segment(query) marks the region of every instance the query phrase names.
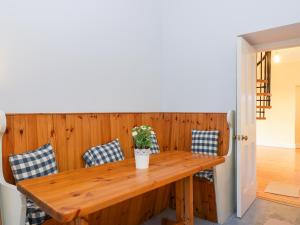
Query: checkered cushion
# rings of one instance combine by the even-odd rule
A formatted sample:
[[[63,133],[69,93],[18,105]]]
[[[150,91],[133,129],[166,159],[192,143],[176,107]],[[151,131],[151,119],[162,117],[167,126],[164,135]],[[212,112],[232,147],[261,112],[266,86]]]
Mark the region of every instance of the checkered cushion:
[[[155,133],[151,134],[151,139],[152,145],[150,149],[152,155],[153,154],[160,153],[160,149],[158,143],[157,138]]]
[[[87,167],[95,166],[117,161],[124,160],[124,157],[122,151],[120,147],[120,144],[118,139],[116,139],[106,144],[93,147],[88,150],[84,153],[83,158],[85,161]]]
[[[204,178],[211,182],[213,182],[214,178],[214,176],[213,169],[208,169],[210,170],[205,170],[200,172],[194,175],[197,177]]]
[[[51,145],[47,144],[37,149],[21,154],[13,155],[9,157],[9,160],[14,177],[17,183],[22,180],[54,174],[58,172],[55,158],[55,154]],[[27,200],[26,225],[41,225],[48,217],[32,200],[28,199]]]
[[[49,216],[38,207],[32,200],[28,199],[27,202],[27,212],[26,225],[39,225],[43,224],[43,222],[47,219],[49,219]]]
[[[52,147],[49,143],[35,150],[31,151],[22,154],[18,154],[9,156],[9,160],[14,177],[17,182],[27,179],[44,176],[57,173],[57,168],[56,164],[55,155]]]
[[[210,155],[217,156],[218,146],[218,141],[219,131],[215,130],[210,131],[192,130],[192,152],[197,153],[207,154]]]

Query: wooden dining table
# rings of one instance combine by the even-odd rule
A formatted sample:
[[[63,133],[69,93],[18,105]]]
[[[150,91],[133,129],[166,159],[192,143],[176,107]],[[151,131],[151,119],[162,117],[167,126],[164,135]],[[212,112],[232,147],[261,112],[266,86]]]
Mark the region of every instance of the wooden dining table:
[[[135,162],[133,158],[99,166],[79,169],[63,172],[53,175],[26,180],[17,183],[18,190],[32,200],[43,210],[54,219],[61,223],[65,223],[75,221],[76,225],[88,223],[82,219],[90,214],[100,210],[171,183],[175,182],[176,188],[176,221],[170,221],[164,220],[163,224],[175,224],[194,225],[193,208],[193,175],[198,172],[215,166],[225,161],[224,157],[218,156],[210,156],[183,151],[167,151],[159,154],[151,155],[149,168],[140,170],[135,168]]]

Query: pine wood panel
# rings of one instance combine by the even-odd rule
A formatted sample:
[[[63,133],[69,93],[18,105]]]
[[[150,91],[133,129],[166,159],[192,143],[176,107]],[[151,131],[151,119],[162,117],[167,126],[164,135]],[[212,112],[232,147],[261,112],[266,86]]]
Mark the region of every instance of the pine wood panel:
[[[90,147],[108,142],[115,138],[119,138],[126,158],[133,158],[133,144],[131,136],[131,128],[138,125],[146,124],[152,126],[157,134],[157,138],[162,152],[170,150],[183,150],[190,151],[191,145],[191,129],[199,129],[203,130],[216,129],[220,131],[219,146],[219,155],[226,155],[228,147],[229,133],[225,113],[65,113],[63,114],[11,114],[7,115],[7,130],[3,142],[3,156],[4,176],[7,181],[13,184],[14,182],[8,160],[8,156],[11,154],[19,153],[34,149],[46,143],[50,142],[54,147],[56,154],[59,170],[64,171],[81,168],[85,165],[82,159],[82,154]],[[143,221],[160,212],[168,206],[172,186],[167,186],[131,200],[103,210],[91,216],[93,221],[99,220],[114,221],[113,225],[125,225],[121,223],[127,220],[129,225],[138,225]],[[205,218],[216,218],[216,212],[212,212],[215,208],[213,185],[206,187],[212,195],[208,203],[204,200],[199,201],[198,209],[210,208],[200,214]],[[200,184],[199,188],[203,188]],[[136,213],[138,209],[140,213]]]
[[[209,221],[216,222],[217,222],[217,211],[216,207],[215,194],[214,183],[210,182],[205,179],[196,177],[194,177],[193,185],[194,185],[193,191],[194,209],[194,215],[198,217]],[[174,209],[176,208],[175,187],[173,184],[170,188],[170,198],[169,207],[173,208]]]

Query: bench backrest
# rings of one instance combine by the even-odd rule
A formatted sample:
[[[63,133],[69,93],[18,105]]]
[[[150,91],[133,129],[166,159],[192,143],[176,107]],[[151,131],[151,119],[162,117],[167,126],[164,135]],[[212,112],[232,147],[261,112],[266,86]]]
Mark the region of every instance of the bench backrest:
[[[176,150],[180,150],[191,151],[191,129],[198,129],[205,130],[216,129],[220,131],[218,155],[226,155],[228,150],[229,131],[226,119],[226,113],[64,113],[62,114],[7,114],[7,129],[3,139],[3,155],[2,155],[4,175],[6,181],[13,184],[14,181],[8,160],[8,155],[24,152],[28,150],[32,150],[46,143],[50,142],[54,147],[56,154],[59,170],[64,171],[82,167],[84,166],[82,155],[88,148],[94,146],[108,142],[116,138],[120,138],[121,146],[126,158],[133,157],[133,144],[131,134],[131,129],[135,126],[144,124],[152,126],[156,133],[161,151]]]

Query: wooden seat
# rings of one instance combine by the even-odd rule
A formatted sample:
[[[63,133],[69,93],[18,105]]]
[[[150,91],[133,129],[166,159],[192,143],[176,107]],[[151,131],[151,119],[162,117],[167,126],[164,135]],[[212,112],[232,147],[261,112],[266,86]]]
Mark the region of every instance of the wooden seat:
[[[229,130],[226,118],[226,113],[74,113],[52,114],[48,113],[46,114],[11,114],[7,115],[7,128],[3,138],[3,168],[4,176],[7,182],[14,184],[14,180],[9,166],[8,157],[11,154],[21,153],[33,149],[50,142],[53,146],[56,153],[56,157],[60,171],[65,171],[84,167],[84,163],[82,159],[82,154],[90,147],[111,141],[112,139],[119,138],[126,159],[134,156],[131,129],[135,126],[144,124],[149,125],[155,130],[161,151],[178,150],[183,150],[190,151],[191,147],[191,129],[207,130],[215,129],[220,131],[220,136],[218,150],[218,155],[226,155],[228,150],[229,136]],[[168,207],[172,197],[172,185],[166,186],[100,211],[89,216],[89,223],[92,225],[114,225],[118,224],[137,225],[150,218],[154,215],[158,214]],[[197,198],[195,205],[195,213],[201,217],[213,221],[217,221],[216,205],[214,187],[213,183],[209,185],[204,181],[198,180],[194,187],[195,198]],[[50,220],[43,223],[47,225],[60,225],[56,221]],[[204,195],[199,196],[199,193],[207,193],[205,197]]]

